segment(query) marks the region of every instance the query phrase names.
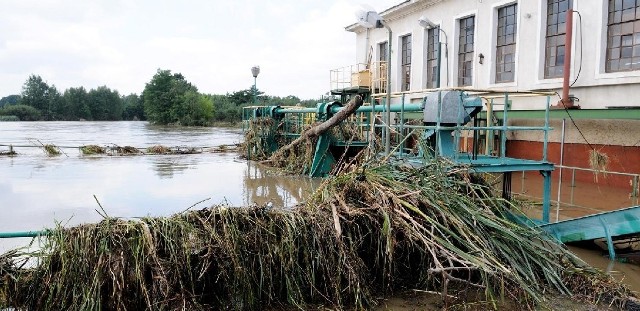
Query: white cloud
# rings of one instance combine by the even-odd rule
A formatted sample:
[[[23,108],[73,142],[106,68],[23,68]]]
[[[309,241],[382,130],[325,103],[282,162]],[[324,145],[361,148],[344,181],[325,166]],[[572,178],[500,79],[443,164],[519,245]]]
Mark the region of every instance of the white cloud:
[[[352,22],[357,2],[349,0],[322,1],[300,0],[288,0],[273,2],[250,0],[226,1],[127,1],[29,0],[21,1],[9,0],[3,2],[3,18],[0,22],[0,60],[0,97],[20,92],[22,85],[30,74],[39,75],[62,90],[77,86],[93,87],[106,85],[123,93],[140,93],[158,68],[180,72],[203,92],[224,93],[248,88],[254,83],[249,69],[257,63],[263,69],[258,79],[258,88],[272,95],[295,95],[305,98],[317,97],[328,90],[328,70],[355,62],[354,35],[344,31],[344,27]],[[392,5],[397,1],[378,0],[371,3],[379,11]]]

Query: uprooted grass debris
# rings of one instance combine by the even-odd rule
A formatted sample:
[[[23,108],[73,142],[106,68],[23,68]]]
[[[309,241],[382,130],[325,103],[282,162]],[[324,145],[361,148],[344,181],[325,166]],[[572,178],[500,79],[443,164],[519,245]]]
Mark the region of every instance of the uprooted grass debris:
[[[50,309],[80,310],[151,309],[220,309],[259,310],[270,306],[287,305],[301,308],[313,304],[349,309],[365,309],[376,304],[378,298],[407,288],[440,293],[445,307],[473,297],[494,308],[502,300],[516,301],[524,308],[532,308],[548,295],[564,295],[591,302],[603,302],[619,307],[632,302],[633,293],[610,277],[587,266],[539,230],[519,226],[507,220],[514,207],[492,195],[487,187],[477,182],[463,169],[453,170],[442,162],[433,162],[419,169],[401,165],[372,165],[332,177],[302,205],[290,210],[257,207],[235,208],[220,206],[164,217],[129,220],[106,218],[101,223],[54,230],[38,253],[4,255],[4,267],[15,267],[20,260],[30,259],[38,263],[30,268],[0,268],[0,306],[31,310]]]

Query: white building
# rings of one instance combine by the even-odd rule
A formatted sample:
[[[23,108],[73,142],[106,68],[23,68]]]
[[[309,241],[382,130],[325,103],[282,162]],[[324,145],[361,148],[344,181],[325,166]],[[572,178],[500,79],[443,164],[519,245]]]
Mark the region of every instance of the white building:
[[[570,78],[573,82],[580,73],[571,91],[579,100],[579,105],[586,110],[618,106],[640,106],[640,101],[630,101],[629,95],[635,92],[640,82],[640,9],[634,0],[537,0],[515,1],[479,0],[408,0],[384,11],[380,14],[393,31],[391,67],[393,71],[391,83],[393,92],[434,88],[436,42],[442,42],[441,87],[468,87],[478,89],[523,90],[558,90],[562,88],[566,10],[571,5],[580,15],[575,14]],[[357,61],[365,63],[370,59],[381,60],[386,51],[387,31],[383,28],[368,30],[356,23],[345,28],[356,34]],[[440,28],[427,29],[418,24],[421,17],[425,17]]]
[[[640,1],[629,0],[407,0],[385,10],[379,14],[392,31],[391,60],[391,93],[406,92],[405,100],[418,101],[425,95],[419,91],[437,88],[436,82],[438,69],[440,74],[440,87],[518,91],[550,90],[562,93],[565,53],[566,9],[573,8],[573,35],[569,79],[573,84],[570,91],[581,108],[570,112],[578,128],[569,122],[565,141],[573,151],[565,155],[564,165],[588,167],[588,151],[594,147],[608,155],[611,160],[609,170],[640,174],[640,98],[634,95],[640,93]],[[357,63],[373,63],[386,60],[388,33],[385,28],[368,29],[354,22],[345,29],[356,34]],[[545,107],[546,100],[514,100],[511,109],[518,110],[509,122],[513,124],[528,124],[540,122],[540,110]],[[525,144],[530,149],[539,149],[540,135],[524,134],[510,137],[510,155],[527,157],[527,153],[520,150]],[[558,164],[560,156],[552,152],[558,148],[561,120],[569,115],[563,110],[552,112],[554,133],[551,137],[550,159]],[[437,43],[442,41],[441,66],[437,66]],[[624,178],[613,183],[622,186],[630,183]],[[374,80],[384,72],[384,67],[380,72],[372,74]],[[554,96],[551,103],[555,105],[559,98]],[[582,179],[591,180],[591,175],[585,175]],[[418,23],[421,18],[430,22]]]

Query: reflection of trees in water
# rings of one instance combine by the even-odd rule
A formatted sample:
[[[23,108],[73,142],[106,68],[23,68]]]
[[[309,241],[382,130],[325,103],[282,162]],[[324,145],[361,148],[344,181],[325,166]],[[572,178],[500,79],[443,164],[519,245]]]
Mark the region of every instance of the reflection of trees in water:
[[[301,202],[321,183],[321,179],[314,179],[304,176],[281,176],[273,173],[269,173],[267,168],[261,165],[251,161],[247,161],[247,168],[243,179],[244,185],[245,203],[262,205],[272,201],[274,207],[289,207],[297,203]]]
[[[189,168],[197,166],[198,162],[196,157],[188,156],[185,157],[181,156],[152,156],[157,157],[152,160],[153,165],[153,169],[156,173],[156,175],[162,179],[169,179],[173,177],[177,173],[181,173]]]

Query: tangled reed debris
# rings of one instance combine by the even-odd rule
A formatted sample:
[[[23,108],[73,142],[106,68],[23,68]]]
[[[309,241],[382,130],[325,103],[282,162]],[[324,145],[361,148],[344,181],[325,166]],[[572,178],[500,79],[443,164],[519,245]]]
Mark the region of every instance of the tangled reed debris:
[[[17,154],[14,149],[12,145],[9,145],[9,149],[5,151],[6,150],[0,151],[0,156],[16,156]]]
[[[109,155],[139,155],[143,153],[140,150],[135,147],[131,146],[124,146],[122,147],[120,146],[115,145],[108,148]]]
[[[85,145],[80,147],[80,150],[83,155],[88,155],[105,154],[107,149],[103,147],[96,145]]]
[[[258,310],[273,306],[285,305],[303,308],[313,303],[340,309],[366,309],[376,304],[376,298],[409,288],[440,293],[446,307],[473,298],[485,301],[488,308],[499,306],[501,300],[515,301],[523,308],[532,308],[550,294],[574,297],[586,302],[603,302],[619,308],[631,302],[634,294],[610,277],[587,266],[547,235],[535,229],[518,226],[506,219],[510,215],[504,200],[494,197],[488,188],[473,182],[464,169],[452,170],[443,162],[434,162],[420,169],[399,165],[372,165],[334,176],[304,204],[292,210],[271,209],[259,207],[241,208],[215,207],[165,217],[130,220],[107,218],[100,223],[54,230],[39,253],[25,255],[39,263],[31,268],[1,270],[0,306],[31,310],[52,309],[79,310],[210,309]],[[24,254],[4,255],[12,261]]]
[[[146,149],[146,153],[151,154],[166,154],[170,152],[171,150],[170,148],[165,146],[160,145],[156,145],[154,146],[149,147]]]
[[[48,156],[58,156],[62,154],[60,150],[56,145],[52,144],[46,144],[42,146],[42,148]]]
[[[603,173],[606,178],[606,170],[609,162],[609,158],[607,154],[596,150],[592,148],[589,153],[589,162],[590,166],[594,171],[594,178],[595,182],[598,182],[599,173]]]

